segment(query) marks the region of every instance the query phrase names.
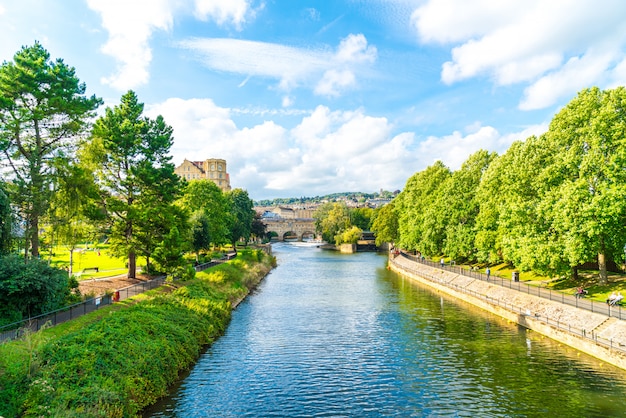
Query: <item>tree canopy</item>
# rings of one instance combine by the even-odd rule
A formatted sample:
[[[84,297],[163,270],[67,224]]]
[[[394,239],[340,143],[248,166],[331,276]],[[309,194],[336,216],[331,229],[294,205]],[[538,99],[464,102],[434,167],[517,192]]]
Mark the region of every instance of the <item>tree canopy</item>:
[[[533,270],[543,274],[558,275],[570,271],[575,277],[577,267],[587,262],[595,261],[599,267],[601,284],[607,281],[607,260],[623,260],[626,241],[626,110],[626,88],[621,87],[611,90],[585,89],[555,116],[545,134],[515,142],[500,157],[482,150],[470,156],[460,169],[453,172],[439,162],[414,175],[408,180],[405,189],[393,200],[398,219],[398,244],[406,249],[420,251],[427,255],[448,255],[456,259],[485,262],[508,262],[522,270]]]
[[[134,92],[130,91],[122,96],[120,105],[106,109],[105,115],[97,120],[93,129],[93,138],[86,148],[85,156],[92,163],[100,189],[99,196],[108,216],[111,248],[116,255],[128,257],[128,277],[136,278],[136,258],[138,254],[146,256],[149,264],[150,257],[164,239],[171,238],[170,229],[175,226],[179,228],[186,226],[179,222],[184,214],[173,204],[182,192],[181,179],[175,174],[169,151],[173,143],[172,128],[166,124],[161,116],[153,120],[143,116],[143,106]]]
[[[48,209],[55,177],[54,162],[58,159],[67,159],[74,150],[78,140],[88,129],[90,119],[101,102],[99,98],[85,96],[86,86],[77,79],[74,68],[68,66],[60,59],[52,61],[48,52],[38,42],[32,46],[24,47],[14,55],[13,61],[3,63],[0,69],[0,149],[12,173],[10,188],[11,200],[18,208],[32,256],[37,258],[39,250],[40,219]]]

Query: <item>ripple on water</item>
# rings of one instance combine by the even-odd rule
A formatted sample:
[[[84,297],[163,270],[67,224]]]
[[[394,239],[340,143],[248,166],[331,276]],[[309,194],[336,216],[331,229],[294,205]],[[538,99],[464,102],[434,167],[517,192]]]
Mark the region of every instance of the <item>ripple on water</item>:
[[[596,360],[562,348],[546,339],[533,340],[532,335],[499,319],[443,298],[382,268],[386,259],[373,254],[339,255],[318,250],[276,246],[280,266],[269,275],[255,294],[237,308],[226,334],[205,353],[177,391],[147,415],[155,417],[305,417],[451,416],[618,416],[626,410],[626,386],[619,370],[607,366],[599,367]]]

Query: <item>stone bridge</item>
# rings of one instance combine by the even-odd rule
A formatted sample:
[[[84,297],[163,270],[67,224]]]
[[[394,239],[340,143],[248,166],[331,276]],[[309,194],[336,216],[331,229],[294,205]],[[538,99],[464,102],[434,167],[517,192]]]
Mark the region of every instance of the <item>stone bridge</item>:
[[[305,238],[315,238],[315,220],[311,218],[295,218],[291,219],[281,218],[265,218],[261,221],[266,225],[266,232],[269,234],[273,232],[276,234],[276,239],[283,242],[285,239],[302,241]]]

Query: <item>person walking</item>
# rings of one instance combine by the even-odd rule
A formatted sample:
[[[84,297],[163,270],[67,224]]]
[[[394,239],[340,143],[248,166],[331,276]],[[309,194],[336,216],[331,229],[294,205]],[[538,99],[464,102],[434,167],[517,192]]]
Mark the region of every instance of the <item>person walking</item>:
[[[487,278],[488,281],[490,278],[490,269],[488,266],[485,271]]]
[[[441,267],[442,268],[444,268],[445,262],[444,258],[442,257],[440,261]]]

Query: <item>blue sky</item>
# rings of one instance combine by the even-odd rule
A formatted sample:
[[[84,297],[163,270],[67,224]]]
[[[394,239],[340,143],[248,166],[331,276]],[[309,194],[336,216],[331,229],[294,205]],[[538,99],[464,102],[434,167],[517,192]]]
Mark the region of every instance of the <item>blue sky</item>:
[[[278,197],[316,196],[334,192],[402,189],[408,177],[439,160],[457,170],[472,152],[482,149],[504,153],[511,143],[545,131],[553,115],[585,87],[613,88],[626,83],[626,2],[619,0],[308,0],[0,0],[0,59],[7,62],[21,46],[41,42],[53,56],[74,67],[90,94],[96,94],[112,107],[128,89],[135,90],[150,116],[161,114],[174,129],[173,161],[226,158],[232,186],[244,188],[254,200]]]

